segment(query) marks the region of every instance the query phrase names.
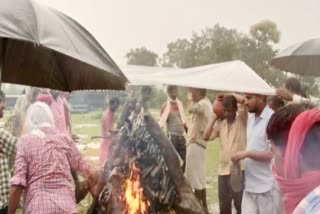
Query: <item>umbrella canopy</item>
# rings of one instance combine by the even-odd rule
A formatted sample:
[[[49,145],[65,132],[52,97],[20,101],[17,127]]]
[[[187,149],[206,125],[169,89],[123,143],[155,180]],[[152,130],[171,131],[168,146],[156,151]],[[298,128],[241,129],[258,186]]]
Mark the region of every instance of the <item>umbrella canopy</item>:
[[[81,25],[66,15],[56,10],[41,4],[33,0],[2,0],[0,4],[0,58],[2,62],[2,82],[35,86],[55,89],[63,91],[69,91],[87,89],[125,89],[126,78],[113,60],[99,44],[89,32],[84,29]]]
[[[313,39],[309,40],[293,45],[281,52],[274,58],[270,62],[270,64],[279,69],[285,71],[297,74],[304,75],[316,76],[320,76],[320,38],[316,38],[318,39]]]
[[[175,85],[187,87],[203,88],[211,90],[224,91],[270,95],[274,95],[274,89],[242,61],[230,61],[232,62],[227,62],[196,67],[185,69],[163,68],[130,65],[123,67],[123,71],[128,77],[132,85],[158,84],[162,84]]]

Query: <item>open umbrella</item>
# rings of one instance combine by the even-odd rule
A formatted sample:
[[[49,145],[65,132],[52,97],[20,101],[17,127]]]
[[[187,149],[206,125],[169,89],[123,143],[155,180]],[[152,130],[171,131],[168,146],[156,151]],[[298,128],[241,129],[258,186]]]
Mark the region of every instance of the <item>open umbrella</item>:
[[[270,64],[284,71],[302,75],[316,76],[320,76],[320,38],[316,38],[318,39],[313,39],[309,40],[293,45],[279,53],[277,56],[270,61]]]
[[[55,89],[63,91],[69,91],[85,89],[112,89],[119,90],[125,88],[126,78],[113,60],[99,44],[89,32],[84,29],[81,25],[66,15],[56,10],[41,4],[33,0],[1,0],[0,5],[0,69],[2,78],[2,82],[20,84]]]

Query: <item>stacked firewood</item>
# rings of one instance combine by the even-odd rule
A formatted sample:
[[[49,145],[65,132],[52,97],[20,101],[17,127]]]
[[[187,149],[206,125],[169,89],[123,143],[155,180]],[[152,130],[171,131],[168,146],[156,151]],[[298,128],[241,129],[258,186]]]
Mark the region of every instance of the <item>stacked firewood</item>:
[[[134,121],[132,130],[131,137],[133,148],[134,157],[138,167],[141,172],[140,177],[145,196],[150,203],[149,209],[149,213],[156,213],[169,211],[173,204],[173,203],[177,196],[176,195],[175,187],[171,179],[167,164],[164,159],[163,152],[157,143],[150,134],[147,129],[145,121],[145,116],[143,109],[142,109],[136,120]]]
[[[122,114],[118,133],[114,137],[112,149],[112,156],[105,162],[104,171],[100,179],[99,196],[95,197],[89,213],[113,213],[126,213],[126,204],[124,201],[124,183],[132,174],[132,165],[138,168],[141,186],[143,190],[144,201],[147,205],[147,213],[168,213],[173,211],[177,213],[192,213],[201,214],[205,212],[198,200],[196,199],[181,170],[176,152],[167,138],[162,132],[160,128],[151,117],[145,109],[143,103],[133,100],[129,100],[126,105]]]

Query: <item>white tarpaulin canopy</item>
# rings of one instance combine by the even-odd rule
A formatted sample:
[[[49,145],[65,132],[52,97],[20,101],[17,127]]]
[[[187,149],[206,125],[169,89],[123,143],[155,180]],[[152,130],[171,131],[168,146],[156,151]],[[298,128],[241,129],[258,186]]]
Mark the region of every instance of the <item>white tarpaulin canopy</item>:
[[[157,80],[158,76],[162,79],[165,75],[170,74],[170,75],[177,71],[182,69],[172,68],[155,67],[147,66],[125,65],[127,66],[121,66],[121,68],[123,72],[128,79],[131,85],[145,85],[164,84],[163,82]]]
[[[228,91],[246,93],[251,93],[269,95],[273,95],[275,90],[265,81],[258,75],[247,65],[241,61],[232,61],[185,69],[165,68],[129,65],[122,67],[122,69],[132,85],[149,85],[158,84],[175,85],[187,87],[203,88],[211,90],[222,91]]]

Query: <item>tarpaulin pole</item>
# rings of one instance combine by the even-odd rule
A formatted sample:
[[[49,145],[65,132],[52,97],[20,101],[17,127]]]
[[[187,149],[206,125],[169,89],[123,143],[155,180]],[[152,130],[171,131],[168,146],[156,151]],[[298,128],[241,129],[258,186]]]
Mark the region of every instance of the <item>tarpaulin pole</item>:
[[[1,40],[0,38],[0,87],[1,89],[2,79],[2,75],[4,67],[5,57],[6,50],[7,40],[6,38],[2,38]]]

